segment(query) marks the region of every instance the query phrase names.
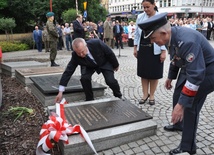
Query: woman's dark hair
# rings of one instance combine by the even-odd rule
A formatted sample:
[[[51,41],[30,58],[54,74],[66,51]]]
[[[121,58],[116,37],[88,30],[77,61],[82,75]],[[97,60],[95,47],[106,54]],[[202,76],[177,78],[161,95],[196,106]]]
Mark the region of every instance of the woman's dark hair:
[[[144,2],[150,2],[151,4],[155,4],[155,1],[156,0],[142,0],[142,4]],[[155,5],[154,10],[158,12],[158,7]]]

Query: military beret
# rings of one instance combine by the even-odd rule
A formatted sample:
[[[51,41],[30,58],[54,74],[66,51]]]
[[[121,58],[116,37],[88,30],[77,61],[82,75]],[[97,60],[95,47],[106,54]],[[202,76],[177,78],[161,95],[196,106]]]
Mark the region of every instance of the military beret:
[[[46,17],[49,17],[54,16],[54,13],[52,12],[48,12],[46,15]]]
[[[144,38],[147,38],[152,35],[152,33],[156,32],[154,31],[161,27],[167,23],[167,19],[166,17],[167,13],[160,13],[160,14],[153,16],[149,18],[141,23],[138,24],[138,25],[142,30],[144,34]]]
[[[106,17],[111,17],[111,15],[109,14],[107,14]]]

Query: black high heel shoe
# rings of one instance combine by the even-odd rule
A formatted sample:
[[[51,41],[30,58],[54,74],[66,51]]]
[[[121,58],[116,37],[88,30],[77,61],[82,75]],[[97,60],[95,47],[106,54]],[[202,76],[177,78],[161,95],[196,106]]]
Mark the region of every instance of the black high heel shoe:
[[[150,95],[149,93],[146,99],[141,99],[139,102],[139,104],[143,104],[147,101],[150,96]]]

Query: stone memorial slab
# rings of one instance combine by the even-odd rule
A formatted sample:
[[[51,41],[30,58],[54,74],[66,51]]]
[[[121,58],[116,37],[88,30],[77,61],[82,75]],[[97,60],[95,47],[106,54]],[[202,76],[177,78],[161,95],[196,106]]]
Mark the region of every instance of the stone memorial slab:
[[[13,77],[15,76],[15,70],[17,69],[24,68],[28,67],[26,68],[41,67],[47,67],[47,63],[43,63],[35,61],[20,61],[16,62],[3,62],[1,65],[2,73],[5,74],[9,75]]]
[[[50,105],[54,105],[56,103],[53,103],[55,98],[58,93],[59,82],[61,77],[61,74],[57,74],[59,75],[48,75],[44,76],[30,77],[30,78],[33,82],[34,83],[30,86],[33,94],[46,106]],[[72,102],[80,100],[85,100],[85,95],[82,86],[80,82],[80,76],[72,76],[67,86],[63,95],[66,99],[68,102]],[[104,95],[104,91],[106,88],[105,86],[96,82],[92,81],[92,88],[94,95],[94,97],[100,97]]]
[[[60,67],[36,67],[34,68],[26,68],[16,69],[15,72],[15,76],[17,80],[25,86],[27,85],[27,86],[33,83],[30,79],[30,77],[34,77],[48,75],[53,75],[62,74],[64,72],[64,68]]]
[[[153,121],[151,116],[137,107],[129,101],[125,101],[113,99],[104,99],[87,102],[65,104],[65,112],[66,118],[71,125],[75,125],[76,122],[79,122],[87,132],[96,150],[100,151],[116,147],[130,142],[139,140],[149,136],[152,136],[156,134],[157,126],[156,122]],[[60,147],[62,151],[62,155],[78,154],[79,155],[93,155],[94,153],[85,141],[79,134],[69,136],[69,145],[62,142],[60,143]],[[55,106],[48,106],[48,112],[55,111]]]
[[[57,94],[58,92],[59,82],[61,78],[62,75],[60,74],[58,75],[52,75],[44,76],[34,77],[30,77],[34,84],[42,93],[47,94]],[[79,92],[83,92],[83,89],[80,80],[80,76],[72,76],[72,77],[69,81],[66,88],[64,93],[70,93]],[[92,81],[92,89],[94,90],[105,89],[106,87],[96,82]]]
[[[83,105],[68,107],[65,108],[65,114],[67,119],[69,123],[73,125],[75,124],[79,124],[87,131],[92,131],[120,125],[127,124],[133,122],[144,121],[142,120],[152,119],[152,117],[134,105],[129,102],[131,101],[126,100],[124,101],[120,100],[116,100],[114,101],[104,102],[97,104],[91,104]]]

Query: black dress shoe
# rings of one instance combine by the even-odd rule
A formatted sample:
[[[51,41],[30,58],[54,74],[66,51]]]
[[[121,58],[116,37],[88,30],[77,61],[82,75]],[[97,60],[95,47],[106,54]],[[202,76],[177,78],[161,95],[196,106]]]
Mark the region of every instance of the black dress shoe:
[[[51,67],[56,67],[61,66],[55,63],[53,63],[52,62]]]
[[[182,131],[182,129],[180,128],[178,128],[173,125],[167,125],[169,126],[164,126],[164,130],[169,131]]]
[[[84,101],[93,101],[95,99],[91,98],[93,99],[87,99]]]
[[[196,154],[196,150],[192,151],[188,151],[182,150],[178,147],[179,148],[174,149],[169,152],[169,155],[174,155],[182,153],[190,153],[188,154],[192,155]]]
[[[117,98],[121,99],[119,100],[125,101],[126,99],[122,96]]]

